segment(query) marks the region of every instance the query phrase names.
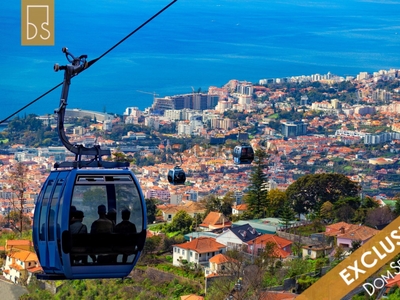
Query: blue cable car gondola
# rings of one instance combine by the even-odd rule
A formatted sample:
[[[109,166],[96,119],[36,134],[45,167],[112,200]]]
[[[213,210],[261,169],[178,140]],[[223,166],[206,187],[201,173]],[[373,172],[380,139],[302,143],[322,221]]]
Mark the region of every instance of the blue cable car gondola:
[[[75,161],[58,163],[48,177],[42,188],[35,205],[33,229],[33,244],[44,272],[36,276],[41,279],[75,279],[98,278],[123,278],[129,274],[138,260],[145,243],[147,222],[145,201],[138,181],[132,172],[128,169],[129,163],[101,161],[102,156],[111,154],[109,150],[104,150],[97,146],[91,148],[70,144],[63,129],[69,86],[71,78],[90,65],[86,60],[85,54],[76,59],[67,49],[62,49],[71,64],[64,66],[55,65],[55,70],[65,70],[62,94],[60,104],[60,108],[56,111],[58,115],[58,134],[65,147],[76,155]],[[89,161],[81,161],[82,155],[95,157]]]
[[[254,152],[252,147],[248,144],[243,143],[243,144],[235,146],[234,150],[233,151],[234,163],[237,164],[251,164],[254,159]]]
[[[167,178],[169,182],[170,183],[174,185],[182,185],[185,183],[186,179],[186,175],[184,171],[181,167],[177,166],[176,165],[173,169],[169,170],[167,177]]]

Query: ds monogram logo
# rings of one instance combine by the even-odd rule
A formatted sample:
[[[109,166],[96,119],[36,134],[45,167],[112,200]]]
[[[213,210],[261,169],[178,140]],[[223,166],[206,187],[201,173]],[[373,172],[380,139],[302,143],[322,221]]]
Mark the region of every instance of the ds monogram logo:
[[[21,45],[54,45],[54,0],[22,0],[21,25]]]

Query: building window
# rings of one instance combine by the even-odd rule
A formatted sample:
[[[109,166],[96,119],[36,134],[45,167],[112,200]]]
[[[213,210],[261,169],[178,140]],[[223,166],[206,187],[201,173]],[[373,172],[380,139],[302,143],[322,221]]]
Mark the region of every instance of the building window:
[[[308,248],[307,254],[310,255],[312,254],[312,251],[309,249]]]
[[[195,259],[198,259],[198,253],[195,253]]]
[[[193,254],[191,250],[190,253],[190,257],[194,256],[191,254]]]
[[[184,255],[185,254],[185,250],[182,250],[182,255]]]

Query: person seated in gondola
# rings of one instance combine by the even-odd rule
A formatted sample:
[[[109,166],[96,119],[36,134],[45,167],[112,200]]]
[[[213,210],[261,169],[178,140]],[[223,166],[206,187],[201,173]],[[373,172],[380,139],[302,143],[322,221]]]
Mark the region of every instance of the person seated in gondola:
[[[116,221],[117,212],[116,209],[112,208],[111,208],[106,215],[107,219],[109,219],[113,224],[113,228],[115,227]]]
[[[99,205],[98,208],[98,212],[99,218],[92,223],[91,228],[91,234],[102,233],[112,233],[113,231],[113,225],[112,221],[107,218],[106,210],[106,206],[104,205]]]
[[[80,210],[76,210],[76,211],[72,213],[71,223],[70,228],[70,232],[72,236],[74,235],[83,234],[87,234],[87,227],[86,225],[82,223],[84,217],[84,213]],[[87,255],[73,255],[72,258],[73,262],[76,263],[82,262],[84,264],[88,263],[87,262]],[[86,252],[86,249],[83,247],[76,247],[72,246],[72,252]],[[73,236],[72,239],[74,239]]]
[[[121,213],[122,221],[118,224],[115,227],[115,233],[126,235],[138,233],[137,232],[135,224],[129,221],[131,212],[127,209],[123,209]],[[126,263],[127,261],[127,257],[134,252],[135,248],[135,246],[133,242],[130,238],[131,237],[127,236],[128,240],[122,241],[121,240],[121,244],[124,242],[128,242],[128,245],[125,247],[121,247],[120,251],[121,249],[123,253],[122,263]],[[130,241],[132,241],[131,245]]]
[[[104,205],[99,205],[98,208],[98,212],[99,218],[92,223],[91,228],[91,234],[111,234],[113,231],[114,226],[112,222],[107,217],[106,206]],[[104,263],[109,263],[109,255],[98,255],[98,258],[94,255],[90,255],[91,259],[92,257],[93,262]],[[104,240],[104,248],[102,244],[101,247],[97,247],[97,246],[101,241],[96,238],[96,243],[95,247],[99,252],[100,248],[104,252],[110,252],[109,248],[106,246],[108,241]]]
[[[127,209],[123,209],[121,213],[122,221],[118,224],[115,227],[115,232],[118,233],[128,233],[126,234],[133,233],[137,233],[135,224],[129,221],[131,212]]]

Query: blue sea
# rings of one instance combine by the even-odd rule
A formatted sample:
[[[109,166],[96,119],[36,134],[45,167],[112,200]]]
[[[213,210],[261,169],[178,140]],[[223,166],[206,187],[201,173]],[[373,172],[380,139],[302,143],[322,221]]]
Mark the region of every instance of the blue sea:
[[[67,107],[109,112],[122,114],[126,107],[136,106],[142,109],[151,106],[154,92],[158,97],[192,92],[192,88],[207,91],[209,86],[221,86],[232,79],[256,82],[261,79],[330,72],[337,75],[356,75],[362,71],[374,72],[383,69],[400,68],[400,1],[313,0],[309,1],[289,0],[179,0],[168,9],[84,72],[72,80]],[[87,54],[90,60],[99,56],[170,2],[163,0],[55,0],[55,46],[21,46],[21,0],[2,0],[0,6],[0,119],[3,119],[62,81],[63,73],[53,71],[54,63],[67,64],[61,48],[65,46],[75,55]],[[51,114],[58,107],[61,87],[19,113]]]

